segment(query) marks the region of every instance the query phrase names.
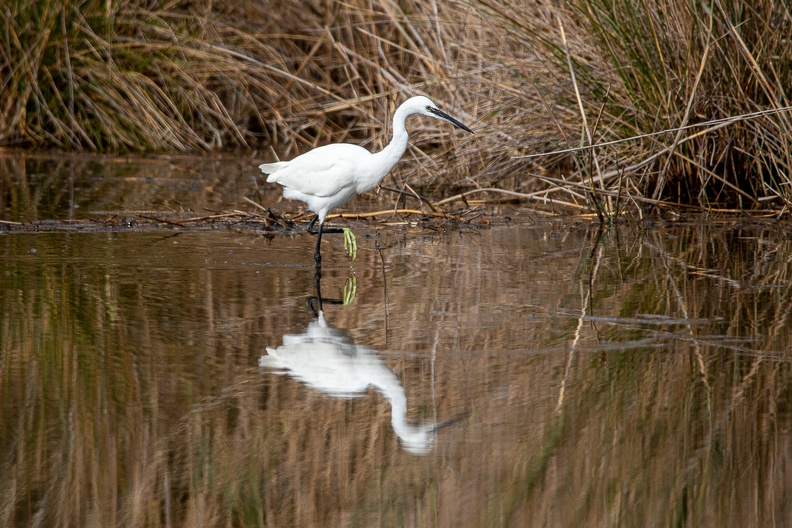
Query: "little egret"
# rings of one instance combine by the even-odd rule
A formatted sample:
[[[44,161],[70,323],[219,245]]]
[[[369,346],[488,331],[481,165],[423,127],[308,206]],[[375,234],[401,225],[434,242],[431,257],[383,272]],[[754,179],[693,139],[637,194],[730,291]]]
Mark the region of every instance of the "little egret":
[[[332,144],[316,148],[289,161],[263,164],[259,166],[260,170],[269,175],[266,182],[281,184],[284,198],[305,202],[308,209],[316,214],[308,225],[308,232],[317,235],[316,247],[314,256],[317,267],[321,265],[320,245],[323,232],[332,233],[345,233],[345,248],[354,260],[356,252],[356,241],[350,229],[324,227],[325,218],[329,211],[346,203],[355,196],[371,190],[379,184],[393,168],[405,152],[408,142],[408,134],[405,125],[408,116],[418,114],[445,120],[463,130],[472,133],[470,128],[437,108],[428,97],[416,96],[405,101],[395,112],[393,118],[393,135],[390,143],[381,151],[373,153],[357,145],[344,143]],[[314,228],[318,219],[319,229]]]

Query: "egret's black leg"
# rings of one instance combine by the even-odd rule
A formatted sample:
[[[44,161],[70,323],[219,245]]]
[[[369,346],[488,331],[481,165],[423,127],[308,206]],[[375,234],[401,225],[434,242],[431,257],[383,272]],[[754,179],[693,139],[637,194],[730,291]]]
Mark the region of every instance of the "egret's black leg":
[[[315,225],[319,217],[318,215],[314,215],[307,228],[308,233],[317,235],[317,239],[314,257],[315,257],[316,266],[321,267],[321,258],[320,247],[322,235],[324,233],[344,233],[344,229],[336,227],[325,227],[323,222],[319,224],[318,230]]]
[[[321,265],[321,255],[320,250],[321,240],[324,229],[323,223],[320,223],[318,230],[314,227],[319,217],[318,215],[314,215],[307,228],[307,231],[312,234],[317,234],[317,239],[316,246],[314,255],[317,268],[317,272],[321,277],[321,273],[319,269]]]
[[[318,215],[314,215],[307,228],[307,231],[312,234],[331,233],[343,233],[345,229],[338,227],[324,226],[324,223],[321,223],[318,229],[315,226],[318,219]]]
[[[320,249],[321,241],[323,230],[323,224],[320,224],[319,229],[317,235],[317,239],[315,251],[314,255],[317,268],[321,266],[321,256]]]
[[[314,215],[307,228],[307,231],[312,234],[317,234],[317,232],[314,227],[318,219],[318,215]]]

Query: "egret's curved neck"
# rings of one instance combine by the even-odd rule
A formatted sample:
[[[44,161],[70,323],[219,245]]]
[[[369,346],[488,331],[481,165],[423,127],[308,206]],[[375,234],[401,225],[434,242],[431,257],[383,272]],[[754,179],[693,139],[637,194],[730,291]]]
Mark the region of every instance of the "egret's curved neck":
[[[400,158],[402,156],[406,149],[408,141],[408,133],[406,129],[406,120],[409,115],[404,106],[400,106],[394,113],[392,127],[392,138],[390,143],[382,152],[390,150]]]
[[[389,144],[382,150],[372,155],[372,160],[374,164],[373,170],[370,174],[371,180],[366,187],[372,188],[378,184],[393,168],[398,162],[406,150],[408,142],[408,135],[405,124],[409,114],[403,107],[399,107],[394,114],[392,128],[392,138]]]

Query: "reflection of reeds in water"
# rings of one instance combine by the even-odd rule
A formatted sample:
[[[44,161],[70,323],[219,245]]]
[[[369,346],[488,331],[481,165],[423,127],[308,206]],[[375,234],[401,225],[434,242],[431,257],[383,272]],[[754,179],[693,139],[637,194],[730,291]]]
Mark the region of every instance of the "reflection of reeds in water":
[[[791,515],[784,491],[792,488],[789,395],[788,271],[792,248],[775,233],[763,233],[759,241],[729,229],[607,233],[601,240],[573,231],[555,239],[533,230],[503,229],[438,238],[434,245],[409,240],[386,254],[388,317],[375,253],[358,276],[358,304],[333,311],[335,324],[375,349],[405,387],[412,423],[469,409],[468,418],[439,433],[435,451],[422,458],[401,451],[390,426],[390,408],[374,391],[354,401],[327,399],[292,379],[261,374],[256,363],[266,346],[278,345],[281,334],[302,328],[312,317],[301,304],[312,289],[311,273],[283,280],[261,268],[203,265],[214,239],[180,237],[178,247],[150,236],[135,243],[101,243],[94,235],[53,238],[19,235],[0,237],[7,273],[3,275],[0,380],[0,525],[240,526],[417,525],[457,526],[682,525],[764,525]],[[238,239],[234,251],[255,254],[258,240]],[[329,293],[343,282],[330,270],[322,287]]]
[[[63,229],[62,220],[95,220],[97,228],[107,227],[100,222],[124,219],[129,227],[135,227],[135,222],[146,222],[156,218],[205,218],[214,214],[232,214],[241,210],[261,213],[261,207],[251,207],[250,200],[276,212],[293,211],[293,203],[282,200],[280,187],[267,185],[259,178],[261,172],[251,166],[249,159],[233,155],[133,156],[56,155],[16,154],[4,156],[0,152],[0,225],[9,222],[42,222],[55,229]],[[370,193],[355,200],[346,211],[381,209],[385,197]],[[192,222],[186,227],[207,226],[210,220]],[[254,227],[266,229],[268,225],[262,218]]]
[[[635,260],[629,251],[623,265],[608,271],[648,280],[621,280],[631,287],[617,298],[626,321],[636,314],[668,314],[669,319],[648,319],[644,325],[618,321],[592,323],[599,338],[610,344],[654,334],[667,348],[633,346],[626,350],[596,354],[593,358],[575,357],[580,373],[571,384],[556,423],[565,431],[548,437],[557,447],[553,458],[575,460],[575,467],[560,475],[553,471],[557,461],[546,462],[555,477],[529,500],[510,494],[504,506],[514,517],[527,523],[538,515],[553,525],[604,524],[645,526],[680,525],[703,526],[765,524],[777,518],[789,518],[789,505],[775,493],[788,488],[792,474],[785,470],[792,438],[782,430],[789,425],[789,413],[779,415],[778,407],[787,405],[784,387],[789,383],[790,332],[774,332],[788,315],[791,305],[783,293],[768,303],[765,292],[790,288],[782,279],[788,271],[790,244],[778,241],[779,232],[741,237],[739,230],[690,229],[679,237],[648,236],[641,242],[652,258]],[[607,294],[616,277],[603,276],[602,267],[590,290]],[[784,252],[775,271],[765,266],[768,253]],[[524,483],[535,484],[536,475],[526,473]],[[768,309],[778,313],[780,319],[766,317]],[[581,495],[578,479],[589,482]],[[606,298],[592,301],[602,309]],[[645,270],[647,263],[657,269]]]
[[[244,206],[243,197],[251,196],[268,204],[274,203],[277,190],[260,187],[246,168],[248,161],[237,157],[209,156],[115,157],[111,156],[51,155],[26,154],[17,156],[0,156],[0,221],[49,221],[57,219],[88,218],[103,220],[115,214],[135,220],[140,214],[161,217],[173,213],[214,211]],[[270,191],[274,191],[271,198],[266,194]]]

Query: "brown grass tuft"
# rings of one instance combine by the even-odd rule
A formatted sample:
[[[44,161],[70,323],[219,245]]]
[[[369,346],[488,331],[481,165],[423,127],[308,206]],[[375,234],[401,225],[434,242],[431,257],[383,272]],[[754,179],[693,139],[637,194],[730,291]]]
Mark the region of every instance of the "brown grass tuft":
[[[441,199],[451,190],[510,190],[511,198],[597,212],[604,221],[628,210],[642,215],[648,207],[690,205],[705,211],[737,209],[785,211],[791,199],[789,88],[792,84],[789,10],[771,1],[718,0],[709,8],[682,0],[670,0],[637,6],[623,0],[572,1],[545,5],[532,1],[489,0],[428,2],[277,2],[179,1],[155,5],[142,1],[56,0],[34,4],[15,2],[1,10],[0,71],[5,96],[0,103],[0,144],[96,150],[199,150],[269,147],[257,159],[289,158],[310,148],[333,141],[352,141],[377,150],[388,140],[389,116],[405,97],[423,92],[476,129],[476,136],[462,138],[435,124],[414,120],[413,146],[393,178]],[[553,153],[604,143],[609,146],[557,155]]]

